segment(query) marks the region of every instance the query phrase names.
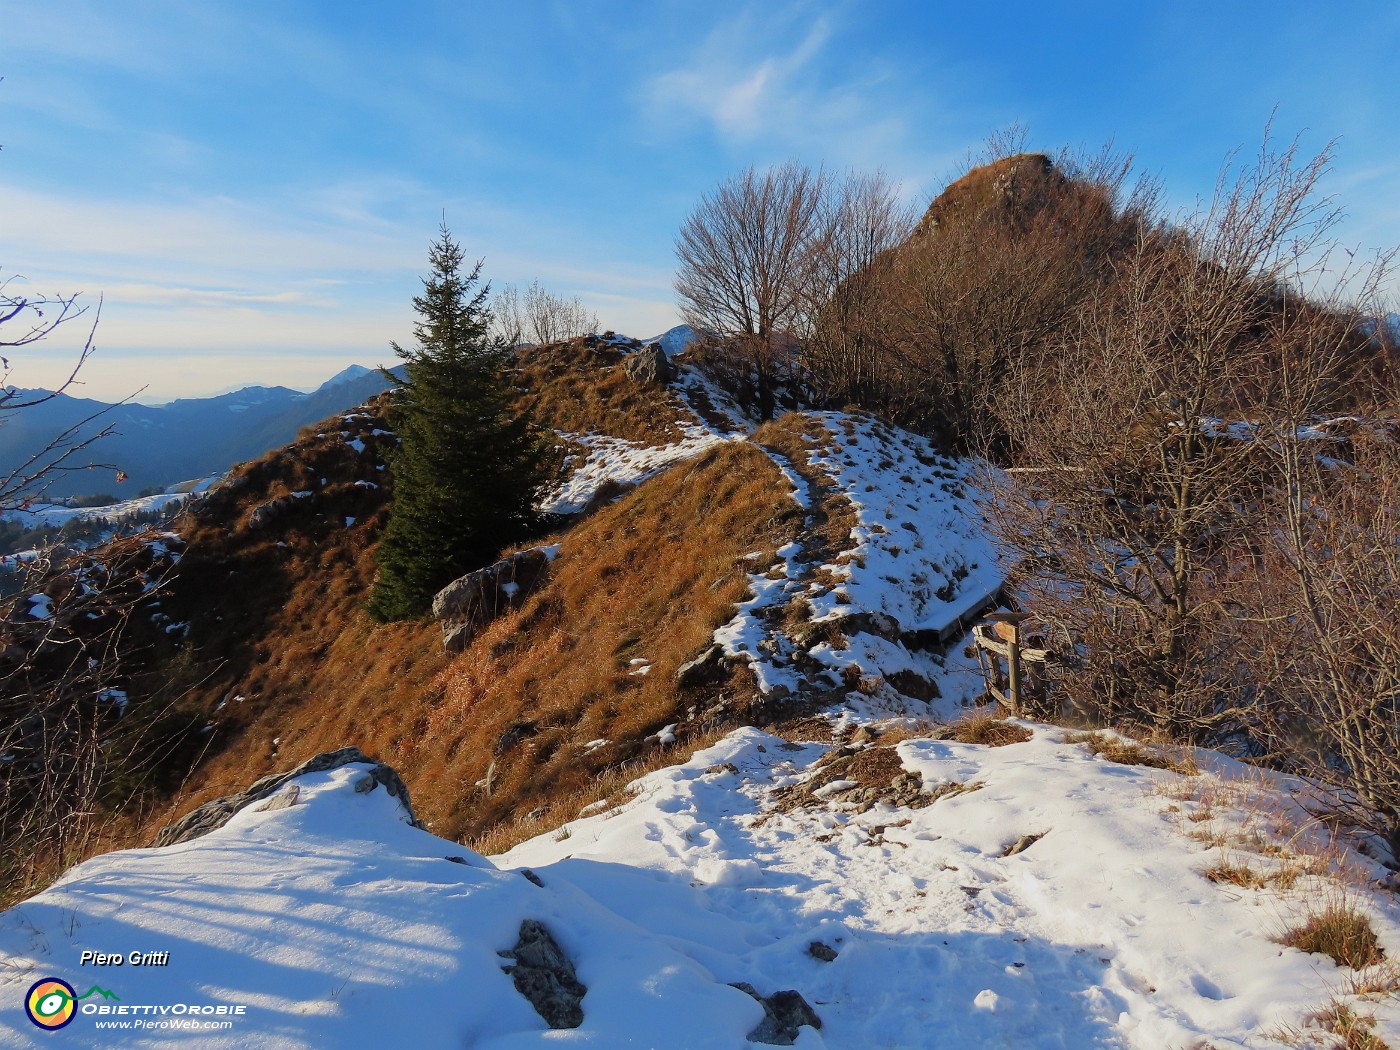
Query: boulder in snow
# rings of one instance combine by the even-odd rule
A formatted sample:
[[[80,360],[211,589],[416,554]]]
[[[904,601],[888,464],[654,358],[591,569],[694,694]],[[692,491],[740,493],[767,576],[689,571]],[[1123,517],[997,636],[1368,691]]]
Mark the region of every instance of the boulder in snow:
[[[239,811],[251,804],[271,797],[291,781],[302,775],[336,769],[348,764],[363,763],[372,767],[356,786],[356,791],[368,791],[381,784],[401,804],[412,826],[421,827],[413,812],[406,786],[394,768],[374,760],[353,746],[333,752],[318,754],[290,771],[261,778],[245,791],[208,802],[161,830],[156,836],[155,845],[161,847],[185,842],[221,828]],[[300,790],[295,785],[262,809],[279,809],[296,804]]]
[[[577,1029],[583,1021],[581,1002],[588,989],[578,981],[574,966],[542,923],[532,918],[522,922],[516,947],[498,953],[501,957],[513,960],[513,965],[503,967],[503,971],[510,975],[518,992],[531,1002],[537,1012],[552,1029]]]
[[[764,1021],[746,1036],[749,1041],[773,1045],[789,1046],[794,1044],[798,1034],[798,1028],[804,1025],[819,1029],[823,1026],[821,1020],[801,994],[794,990],[778,991],[767,997],[761,996],[753,986],[745,982],[738,982],[731,985],[749,995],[762,1005],[766,1015]]]
[[[636,382],[664,385],[670,382],[675,376],[675,372],[660,344],[653,341],[626,359],[625,368],[627,375]]]

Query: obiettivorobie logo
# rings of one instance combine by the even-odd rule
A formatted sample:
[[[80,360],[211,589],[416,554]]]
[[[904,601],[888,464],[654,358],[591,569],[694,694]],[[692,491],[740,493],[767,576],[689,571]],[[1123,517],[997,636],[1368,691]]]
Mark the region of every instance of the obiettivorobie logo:
[[[77,1003],[94,995],[99,995],[105,1000],[120,1000],[116,993],[94,985],[81,995],[77,994],[72,985],[61,979],[48,977],[36,982],[29,990],[25,999],[25,1009],[30,1020],[41,1029],[56,1030],[64,1027],[72,1021],[77,1013]]]

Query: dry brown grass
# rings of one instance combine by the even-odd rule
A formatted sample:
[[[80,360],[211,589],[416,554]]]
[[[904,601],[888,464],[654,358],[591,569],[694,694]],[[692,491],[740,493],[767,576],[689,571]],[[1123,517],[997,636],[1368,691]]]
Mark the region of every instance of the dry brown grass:
[[[166,642],[147,672],[145,686],[169,690],[216,723],[210,754],[173,800],[156,814],[133,820],[106,848],[144,843],[170,817],[321,752],[353,744],[400,770],[421,818],[446,837],[479,836],[496,824],[592,791],[595,777],[633,762],[672,761],[683,752],[645,738],[669,722],[679,722],[682,747],[702,730],[685,721],[688,704],[712,704],[724,689],[737,721],[753,695],[740,673],[703,695],[676,691],[674,670],[701,649],[747,593],[748,552],[771,552],[795,537],[800,517],[769,458],[746,444],[723,445],[648,482],[565,533],[549,581],[519,609],[489,626],[455,662],[442,653],[438,625],[428,622],[376,626],[360,611],[375,573],[374,539],[385,518],[388,489],[354,487],[353,455],[335,430],[318,439],[313,431],[306,444],[242,468],[249,480],[216,514],[184,522],[190,546],[164,611],[193,623],[187,648]],[[316,500],[297,503],[276,529],[249,530],[248,511],[278,494],[305,488],[317,490]],[[510,748],[500,748],[503,733],[514,724],[529,727]],[[475,786],[495,761],[491,794]],[[584,756],[581,745],[599,737],[611,743]],[[650,675],[634,674],[633,658],[649,661]],[[344,528],[342,514],[358,518],[355,527]]]
[[[666,388],[636,383],[626,375],[623,366],[625,355],[609,347],[590,348],[583,338],[522,350],[515,382],[521,390],[521,405],[530,409],[538,423],[563,432],[607,434],[648,445],[670,443],[682,438],[678,420],[693,421],[694,416],[676,394]]]
[[[1380,963],[1384,958],[1384,951],[1367,916],[1343,894],[1326,894],[1318,901],[1312,902],[1305,917],[1299,924],[1284,931],[1277,939],[1278,943],[1310,953],[1327,955],[1338,965],[1360,970]]]
[[[803,533],[802,560],[816,566],[837,562],[851,545],[850,533],[858,521],[854,507],[826,473],[810,464],[810,449],[814,447],[830,448],[835,436],[816,420],[797,412],[790,412],[760,427],[751,438],[755,443],[784,457],[800,477],[806,481],[813,500],[809,526]],[[820,580],[824,574],[819,569],[813,573],[813,579]],[[814,438],[813,442],[804,441],[804,435]]]
[[[946,783],[931,792],[922,791],[922,777],[904,767],[895,746],[901,737],[897,729],[879,736],[879,744],[856,749],[848,746],[834,749],[821,759],[808,779],[780,789],[773,794],[774,809],[779,812],[790,812],[801,808],[838,803],[857,812],[867,812],[879,803],[913,809],[928,807],[943,798],[981,788],[979,783]],[[851,781],[854,785],[827,798],[815,793],[839,781]]]
[[[1288,1046],[1318,1050],[1390,1050],[1390,1046],[1375,1034],[1376,1018],[1371,1014],[1358,1012],[1355,1008],[1334,997],[1323,1009],[1310,1015],[1303,1026],[1288,1025],[1272,1033],[1273,1037]]]
[[[1210,773],[1196,777],[1157,782],[1153,790],[1182,804],[1168,807],[1179,818],[1185,835],[1219,851],[1219,858],[1202,872],[1213,881],[1248,887],[1292,891],[1302,888],[1314,890],[1324,878],[1330,886],[1359,886],[1369,881],[1368,867],[1361,863],[1336,832],[1282,796],[1263,774],[1228,779]]]
[[[1153,746],[1120,737],[1116,734],[1099,731],[1070,731],[1064,735],[1064,743],[1083,743],[1092,754],[1111,762],[1162,769],[1193,777],[1199,775],[1199,769],[1189,752],[1183,749],[1167,745]]]
[[[968,714],[950,725],[950,738],[958,742],[996,747],[1008,745],[1032,739],[1031,731],[1022,726],[1007,721],[988,708]]]
[[[478,837],[497,824],[582,791],[605,769],[642,757],[658,746],[646,738],[669,723],[681,723],[681,741],[700,728],[687,720],[686,709],[703,698],[677,692],[675,670],[702,650],[748,592],[748,574],[755,564],[743,555],[759,549],[766,557],[795,536],[800,516],[778,482],[778,471],[759,450],[737,443],[720,446],[649,481],[565,533],[549,582],[518,609],[490,625],[441,677],[444,694],[427,715],[423,731],[401,765],[423,815],[440,835]],[[736,712],[751,699],[736,679],[726,689]],[[491,794],[473,787],[496,762]],[[508,749],[500,745],[511,726],[529,726]],[[456,785],[425,796],[418,783]],[[611,742],[584,755],[581,745],[599,738]],[[632,660],[645,660],[651,671],[638,675]]]

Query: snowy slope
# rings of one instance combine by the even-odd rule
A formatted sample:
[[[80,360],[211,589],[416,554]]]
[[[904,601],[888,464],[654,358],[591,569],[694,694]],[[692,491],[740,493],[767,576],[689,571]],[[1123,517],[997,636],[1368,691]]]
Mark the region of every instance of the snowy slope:
[[[540,506],[541,510],[551,513],[572,514],[582,510],[604,484],[609,482],[629,487],[637,484],[678,462],[692,458],[725,439],[712,431],[696,424],[682,423],[683,439],[677,442],[653,446],[646,446],[615,436],[595,434],[560,434],[561,438],[585,447],[589,452],[582,462],[569,462],[570,471],[566,479],[545,497]]]
[[[783,455],[769,451],[811,524],[817,489],[831,505],[830,512],[847,511],[854,521],[839,553],[824,562],[796,543],[778,552],[782,561],[750,576],[752,596],[714,636],[729,657],[748,662],[762,690],[796,693],[856,682],[871,698],[865,710],[906,711],[926,694],[940,701],[927,710],[948,716],[982,690],[981,677],[972,661],[961,658],[961,636],[973,616],[993,603],[1003,577],[975,500],[977,463],[937,454],[923,437],[855,413],[805,413],[805,477]]]
[[[27,528],[46,526],[60,527],[72,520],[90,520],[104,518],[113,521],[125,520],[141,514],[170,508],[186,501],[193,495],[203,493],[219,481],[223,474],[215,473],[204,478],[171,486],[165,492],[136,498],[105,506],[74,508],[62,504],[38,503],[0,513],[0,517],[12,520]]]
[[[1213,884],[1200,874],[1214,853],[1188,837],[1190,804],[1153,790],[1178,775],[1103,762],[1044,726],[1027,741],[999,748],[911,738],[890,749],[929,791],[943,784],[981,785],[915,809],[880,803],[862,813],[841,797],[852,781],[837,781],[785,812],[774,808],[828,750],[744,728],[679,767],[648,775],[622,810],[577,820],[492,861],[408,825],[402,807],[382,791],[357,792],[363,765],[301,777],[295,805],[271,812],[241,811],[227,827],[183,845],[102,856],[72,871],[55,887],[0,916],[0,1042],[17,1048],[58,1045],[23,1016],[22,994],[41,977],[63,977],[81,994],[96,983],[127,1005],[245,1006],[227,1031],[181,1032],[180,1045],[206,1047],[476,1046],[741,1047],[764,1011],[730,982],[749,982],[765,995],[793,988],[815,1009],[823,1027],[799,1029],[798,1047],[1216,1047],[1279,1047],[1268,1031],[1317,1009],[1342,983],[1336,966],[1270,940],[1297,902],[1285,894]],[[541,920],[572,959],[586,991],[580,1028],[550,1031],[502,971],[498,952],[512,947],[523,919]],[[99,1031],[96,1014],[80,1014],[62,1035],[65,1046],[168,1046],[172,1032]],[[169,951],[166,967],[79,966],[81,951]],[[1356,890],[1390,951],[1400,950],[1400,911],[1393,900]],[[1376,1006],[1385,1037],[1400,1033],[1394,1002]],[[1218,785],[1243,775],[1239,766],[1216,759]],[[1027,833],[1044,837],[1011,857],[1003,849]]]

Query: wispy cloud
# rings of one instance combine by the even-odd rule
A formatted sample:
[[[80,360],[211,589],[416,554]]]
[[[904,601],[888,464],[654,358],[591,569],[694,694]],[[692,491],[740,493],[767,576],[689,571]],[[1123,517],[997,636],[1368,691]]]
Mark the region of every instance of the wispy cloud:
[[[925,109],[937,89],[935,77],[915,85],[908,82],[910,71],[867,51],[854,56],[851,19],[866,15],[829,8],[815,14],[810,4],[757,4],[713,28],[676,67],[651,77],[641,87],[641,108],[656,135],[684,139],[706,127],[728,151],[760,161],[795,156],[805,160],[866,169],[883,168],[899,180],[921,185],[932,171],[943,169],[966,144],[931,142],[926,134],[941,118]]]
[[[722,136],[738,141],[750,141],[780,131],[794,111],[820,105],[822,93],[815,85],[815,62],[831,35],[828,19],[818,18],[790,50],[754,55],[752,40],[768,37],[766,33],[756,33],[751,17],[745,16],[714,30],[688,65],[655,78],[647,92],[659,117],[679,116],[708,120]]]

